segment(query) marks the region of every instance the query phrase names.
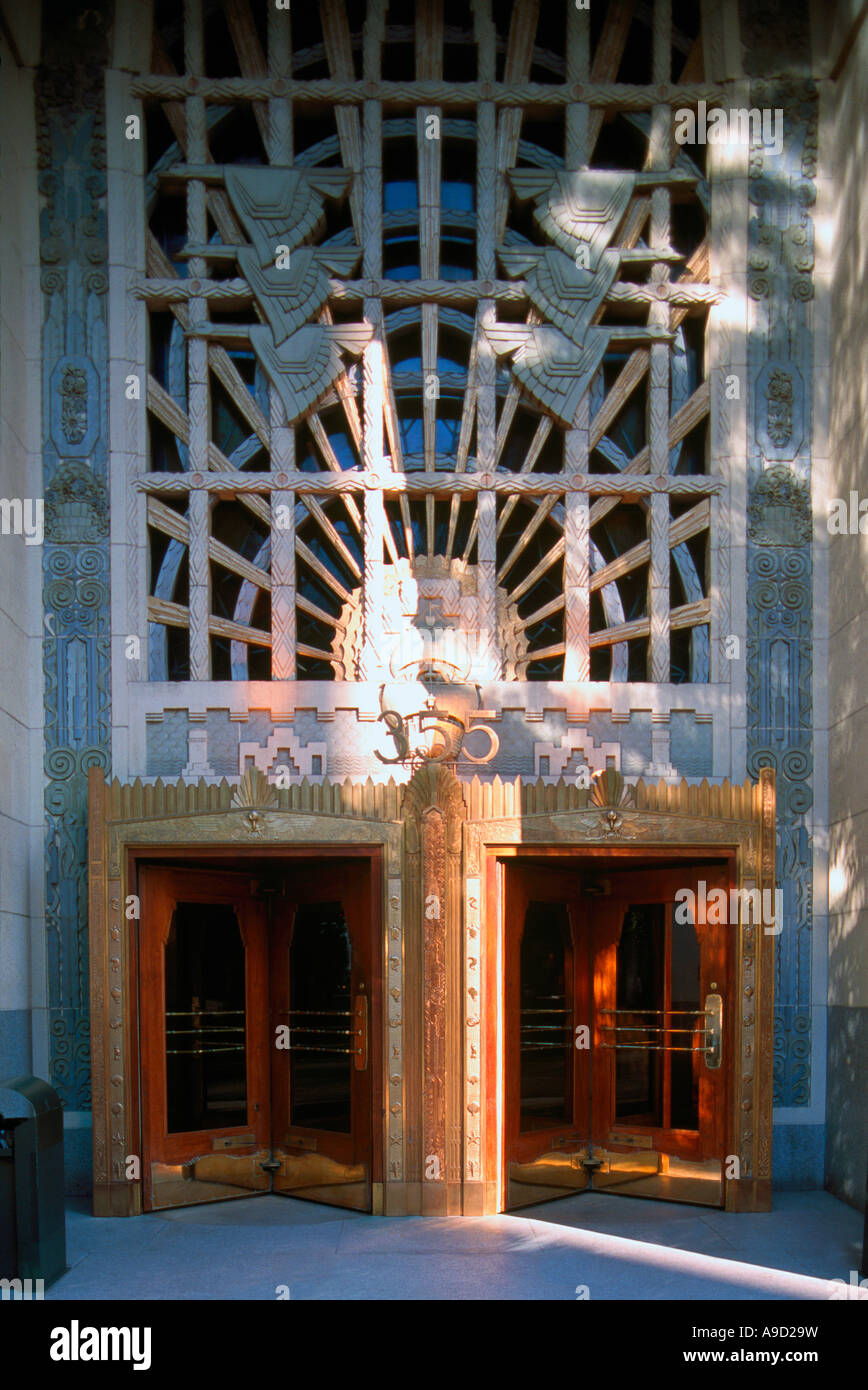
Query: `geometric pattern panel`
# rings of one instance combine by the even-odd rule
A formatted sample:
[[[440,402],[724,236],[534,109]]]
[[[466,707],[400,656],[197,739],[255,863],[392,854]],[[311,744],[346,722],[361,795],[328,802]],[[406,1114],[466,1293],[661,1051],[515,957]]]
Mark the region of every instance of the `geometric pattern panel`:
[[[107,265],[105,193],[104,65],[108,58],[109,7],[97,0],[83,28],[73,7],[71,15],[56,7],[45,25],[44,62],[36,84],[38,185],[43,197],[39,247],[43,301],[42,345],[43,451],[46,527],[43,553],[45,758],[46,970],[48,985],[50,1079],[68,1110],[91,1108],[87,925],[87,772],[92,765],[109,770],[111,743],[109,529],[107,478]]]
[[[479,600],[469,628],[487,679],[709,682],[711,675],[713,501],[722,486],[707,455],[706,311],[720,295],[709,284],[708,186],[702,169],[673,137],[673,112],[684,100],[708,96],[697,17],[610,6],[600,27],[570,6],[549,17],[535,3],[468,7],[460,24],[438,5],[418,7],[409,26],[378,0],[359,7],[335,0],[293,16],[292,35],[276,9],[260,24],[253,4],[237,0],[218,29],[194,2],[155,32],[155,71],[132,84],[147,110],[147,273],[138,289],[149,311],[149,669],[151,679],[370,679],[383,675],[394,647],[383,597],[401,578],[460,569]],[[522,105],[499,105],[485,95],[494,81],[529,90]],[[400,99],[388,89],[399,47],[404,58]],[[286,80],[305,83],[304,106],[286,97]],[[658,85],[637,110],[634,84],[655,80]],[[587,84],[569,104],[562,99],[567,79]],[[606,111],[586,99],[605,89]]]
[[[748,294],[756,309],[749,345],[752,423],[748,478],[747,772],[755,778],[763,765],[777,769],[777,881],[783,893],[784,926],[776,941],[774,1086],[776,1105],[801,1106],[811,1103],[812,812],[813,750],[812,727],[812,519],[810,495],[811,383],[811,303],[813,296],[813,217],[817,152],[818,96],[812,80],[752,81],[751,107],[783,110],[784,143],[781,152],[755,142],[751,147]]]

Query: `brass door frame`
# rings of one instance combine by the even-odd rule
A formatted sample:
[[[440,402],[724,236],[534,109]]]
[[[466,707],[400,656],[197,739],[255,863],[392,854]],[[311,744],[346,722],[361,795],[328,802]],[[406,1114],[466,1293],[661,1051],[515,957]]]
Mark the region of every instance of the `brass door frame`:
[[[706,850],[729,851],[734,857],[734,876],[737,889],[775,890],[775,782],[773,769],[761,769],[759,784],[717,788],[639,784],[629,789],[617,773],[605,772],[591,789],[530,785],[516,793],[510,783],[494,788],[472,783],[470,814],[464,825],[465,911],[464,974],[467,1057],[464,1094],[463,1211],[476,1214],[504,1211],[503,1105],[503,1028],[498,1016],[502,990],[502,887],[497,858],[543,850],[576,856],[589,853],[631,856],[677,857]],[[770,1210],[771,1186],[774,936],[740,915],[734,946],[733,1046],[729,1049],[729,1142],[740,1167],[740,1178],[726,1183],[726,1210]],[[481,996],[483,1008],[470,1007]]]
[[[382,862],[378,965],[383,988],[378,1056],[389,1059],[390,1105],[382,1103],[383,1121],[374,1120],[373,1212],[384,1211],[384,1175],[403,1181],[403,1137],[400,1125],[404,1083],[403,1032],[385,991],[403,988],[401,824],[396,817],[399,801],[395,786],[353,788],[348,797],[343,787],[308,785],[279,793],[255,768],[245,773],[240,785],[107,783],[100,768],[89,771],[89,922],[93,1136],[94,1215],[102,1216],[136,1215],[142,1212],[141,1181],[125,1175],[135,1170],[128,1160],[142,1155],[139,1104],[140,1061],[136,1025],[137,968],[134,925],[136,860],[182,851],[239,857],[377,851]]]
[[[775,785],[773,769],[761,769],[759,783],[708,785],[627,784],[613,768],[594,776],[591,787],[458,779],[446,765],[431,763],[420,766],[406,784],[307,784],[279,790],[253,768],[238,783],[107,783],[100,768],[89,770],[89,918],[93,1099],[94,1213],[131,1216],[141,1210],[140,1184],[126,1177],[129,1157],[140,1156],[137,1038],[135,1024],[136,933],[127,917],[135,856],[170,851],[278,854],[380,848],[382,863],[379,965],[383,990],[379,1039],[382,1123],[375,1122],[373,1210],[385,1214],[487,1214],[502,1210],[502,1038],[498,856],[543,850],[672,856],[714,848],[733,852],[737,888],[775,889]],[[727,1209],[766,1210],[771,1199],[773,1015],[773,937],[749,922],[739,922],[735,952],[734,1047],[731,1051],[730,1132],[742,1175],[727,1185]]]

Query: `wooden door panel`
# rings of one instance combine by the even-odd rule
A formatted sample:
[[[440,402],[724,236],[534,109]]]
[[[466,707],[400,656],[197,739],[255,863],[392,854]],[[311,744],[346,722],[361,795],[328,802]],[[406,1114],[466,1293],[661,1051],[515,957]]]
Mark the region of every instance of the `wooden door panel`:
[[[593,1143],[605,1158],[594,1185],[628,1192],[719,1205],[723,1198],[721,1162],[724,1153],[727,1086],[725,1068],[709,1069],[705,1057],[705,1005],[713,985],[727,999],[727,926],[707,922],[699,880],[705,881],[706,889],[730,887],[727,867],[714,864],[702,867],[657,869],[638,875],[612,875],[611,896],[599,916],[595,946],[595,1044],[593,1070]],[[659,939],[657,972],[653,984],[654,996],[624,997],[631,966],[630,949],[622,957],[631,927]],[[676,894],[685,887],[693,891],[695,910],[688,921],[676,920],[673,910]],[[622,1099],[638,1073],[652,1103],[647,1107],[637,1098],[632,1115]],[[633,959],[634,979],[641,976]]]
[[[142,905],[139,938],[144,1188],[146,1209],[178,1206],[273,1190],[341,1206],[370,1210],[373,1171],[372,1075],[381,1059],[376,1024],[380,981],[375,978],[373,937],[377,898],[371,859],[354,858],[310,867],[286,864],[283,896],[254,897],[259,873],[142,866],[138,883]],[[334,1072],[333,1060],[316,1045],[346,1044],[349,1065],[346,1125],[334,1125],[335,1115],[293,1112],[292,1050],[278,1046],[278,1027],[296,1026],[295,1041]],[[293,994],[292,948],[300,930],[307,930],[309,947],[295,971],[296,991],[316,989],[317,974],[328,968],[329,929],[334,947],[335,912],[345,921],[348,960],[345,995],[325,1017],[308,1016]],[[305,1087],[316,1106],[316,1064],[296,1080],[297,1101]],[[335,1075],[330,1075],[318,1101],[334,1105]],[[321,1031],[322,1026],[346,1030],[340,1040]]]
[[[589,1177],[583,1165],[588,1143],[589,1054],[576,1030],[590,1026],[590,1002],[586,931],[576,874],[555,868],[542,870],[512,864],[506,872],[505,1028],[506,1054],[506,1091],[505,1124],[507,1203],[510,1209],[585,1189]]]
[[[726,1142],[730,937],[736,929],[707,919],[700,879],[709,895],[714,888],[730,889],[729,865],[719,862],[629,870],[621,858],[610,873],[606,868],[594,876],[594,892],[580,895],[581,868],[538,868],[513,862],[505,864],[505,1117],[504,1140],[507,1206],[523,1205],[588,1185],[624,1192],[719,1205],[723,1201],[722,1164]],[[591,1025],[591,1050],[572,1054],[572,1124],[528,1125],[522,1114],[522,1047],[527,1038],[527,1001],[522,999],[522,931],[532,903],[565,904],[570,918],[572,1028],[586,1019]],[[724,1017],[721,1066],[708,1067],[705,1055],[705,1008],[708,995],[722,996]],[[694,893],[693,913],[687,921],[673,916],[677,893],[687,887]]]
[[[251,897],[248,877],[201,870],[178,870],[145,866],[140,873],[140,1001],[142,1067],[143,1159],[146,1208],[157,1208],[226,1198],[267,1190],[271,1183],[258,1164],[268,1157],[270,1138],[269,1092],[262,999],[268,995],[265,906]]]

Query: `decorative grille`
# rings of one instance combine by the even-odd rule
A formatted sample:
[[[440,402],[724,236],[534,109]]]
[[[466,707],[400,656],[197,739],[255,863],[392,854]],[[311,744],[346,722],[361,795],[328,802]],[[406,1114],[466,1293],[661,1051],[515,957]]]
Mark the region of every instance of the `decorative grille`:
[[[705,315],[719,294],[708,284],[710,195],[703,168],[673,138],[673,111],[717,94],[703,79],[702,41],[685,5],[673,24],[670,2],[575,6],[424,0],[419,4],[330,0],[288,11],[251,0],[156,5],[152,73],[132,83],[145,104],[147,139],[147,272],[139,290],[148,307],[150,471],[145,477],[150,554],[149,667],[151,679],[379,679],[405,623],[439,622],[468,636],[475,676],[490,679],[702,681],[710,679],[712,513],[722,482],[708,468]]]

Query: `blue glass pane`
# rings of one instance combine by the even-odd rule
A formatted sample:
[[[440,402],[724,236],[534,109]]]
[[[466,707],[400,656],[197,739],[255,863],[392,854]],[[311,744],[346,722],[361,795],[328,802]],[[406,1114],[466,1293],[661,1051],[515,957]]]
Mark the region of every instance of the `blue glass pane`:
[[[409,263],[404,265],[394,266],[384,270],[384,278],[390,278],[394,280],[409,280],[421,278],[421,269],[418,262],[414,264]]]
[[[384,211],[388,212],[418,208],[418,189],[415,181],[395,181],[384,184]]]
[[[450,209],[458,211],[474,211],[474,190],[472,184],[461,182],[448,182],[444,181],[441,185],[441,205],[444,210]]]
[[[417,453],[422,451],[424,446],[422,418],[404,419],[400,420],[400,429],[403,448],[406,453]]]
[[[460,428],[460,421],[445,419],[438,416],[436,421],[435,438],[435,446],[438,452],[445,453],[452,453],[456,450]]]

